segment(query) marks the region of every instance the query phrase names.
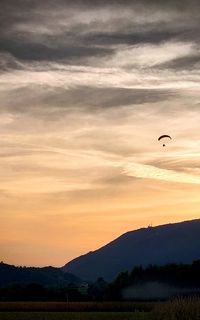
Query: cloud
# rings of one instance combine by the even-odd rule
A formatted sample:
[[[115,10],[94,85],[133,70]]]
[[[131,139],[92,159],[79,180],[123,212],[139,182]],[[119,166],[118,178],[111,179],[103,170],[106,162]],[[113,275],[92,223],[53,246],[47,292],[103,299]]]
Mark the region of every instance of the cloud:
[[[199,70],[200,62],[200,57],[199,53],[197,53],[195,54],[183,57],[180,57],[176,58],[164,63],[162,63],[157,67],[160,68],[165,69],[180,70]]]
[[[113,49],[104,47],[91,47],[80,45],[66,44],[64,47],[61,43],[58,47],[56,46],[48,46],[48,44],[42,43],[36,43],[28,41],[28,40],[20,43],[17,39],[15,40],[3,39],[0,40],[0,44],[3,49],[3,53],[7,52],[17,59],[23,61],[23,60],[28,61],[63,61],[68,64],[74,64],[76,63],[81,64],[82,60],[92,56],[92,57],[109,55],[113,53]]]
[[[1,91],[0,94],[2,105],[0,112],[3,116],[2,121],[3,121],[10,125],[19,120],[18,116],[23,116],[40,118],[47,121],[58,121],[65,116],[73,121],[73,117],[84,117],[90,114],[106,114],[109,109],[121,109],[120,113],[125,114],[129,111],[123,110],[136,106],[143,106],[146,104],[156,103],[164,101],[169,101],[178,96],[178,93],[170,89],[136,89],[116,87],[91,87],[82,85],[69,88],[62,88],[64,84],[57,88],[50,84],[52,80],[53,84],[55,80],[50,78],[49,82],[46,78],[46,84],[38,85],[36,79],[35,84],[25,85],[25,78],[24,81],[24,86]],[[34,81],[33,77],[30,81]]]
[[[197,128],[195,121],[198,120],[200,75],[198,70],[199,46],[199,3],[195,1],[181,1],[152,1],[150,5],[148,1],[54,1],[50,0],[43,2],[38,0],[13,2],[9,0],[1,2],[0,68],[1,128],[1,135],[14,140],[17,145],[16,149],[12,146],[3,149],[1,154],[2,158],[12,157],[11,147],[14,155],[25,156],[31,154],[49,152],[40,149],[39,144],[59,145],[69,153],[71,149],[81,153],[83,149],[99,151],[125,158],[133,154],[144,155],[146,175],[156,176],[163,179],[168,175],[173,180],[180,179],[190,181],[195,177],[182,176],[177,178],[178,165],[171,168],[170,172],[157,172],[158,168],[153,166],[155,159],[155,150],[150,137],[157,137],[160,131],[170,129],[174,135],[179,132],[179,137],[187,133],[191,136],[193,127]],[[28,143],[38,145],[38,149],[33,147],[19,148],[19,142],[23,143],[25,137]],[[136,160],[135,166],[128,173],[142,174],[142,167],[138,168]],[[116,181],[123,180],[120,174]],[[190,119],[187,124],[185,119]],[[179,148],[185,148],[182,144]],[[114,175],[111,180],[115,181]]]
[[[126,175],[135,177],[140,178],[158,180],[180,183],[185,184],[183,183],[190,184],[200,184],[200,176],[189,174],[182,172],[160,168],[150,165],[141,164],[139,163],[130,162],[124,166],[123,173]]]
[[[192,54],[194,54],[194,49],[192,43],[167,42],[166,43],[157,45],[150,45],[136,46],[126,47],[118,51],[114,56],[111,61],[108,61],[108,64],[114,65],[134,67],[134,66],[138,66],[142,68],[151,67],[161,64],[168,61],[173,60],[178,57],[179,58],[190,56]]]
[[[199,4],[195,1],[189,5],[187,1],[181,3],[169,1],[166,5],[165,1],[153,2],[149,5],[148,1],[127,1],[123,2],[119,1],[104,2],[96,1],[58,1],[55,3],[49,0],[44,3],[37,1],[19,1],[16,5],[13,1],[1,2],[1,35],[0,39],[1,49],[2,53],[9,53],[21,61],[63,61],[67,64],[86,65],[97,64],[101,64],[101,59],[114,55],[116,50],[119,51],[121,46],[156,44],[163,43],[167,41],[199,43]]]

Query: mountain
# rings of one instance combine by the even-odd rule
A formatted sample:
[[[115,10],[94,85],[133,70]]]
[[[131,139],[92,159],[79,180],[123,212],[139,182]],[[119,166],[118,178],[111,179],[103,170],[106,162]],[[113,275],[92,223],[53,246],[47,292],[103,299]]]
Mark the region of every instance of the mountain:
[[[16,283],[26,284],[31,283],[36,283],[44,285],[53,286],[62,286],[67,285],[71,283],[76,284],[80,284],[81,280],[77,277],[72,274],[68,273],[64,273],[61,268],[47,267],[40,268],[32,267],[18,267],[0,262],[0,286],[4,286],[9,285]]]
[[[169,224],[154,227],[150,227],[128,232],[122,235],[113,241],[104,246],[99,249],[76,258],[65,265],[62,269],[66,272],[70,272],[83,279],[92,281],[102,276],[105,280],[111,281],[119,273],[123,271],[131,271],[133,267],[139,265],[146,266],[150,264],[164,265],[170,263],[189,263],[200,258],[200,219],[188,221],[179,223]]]

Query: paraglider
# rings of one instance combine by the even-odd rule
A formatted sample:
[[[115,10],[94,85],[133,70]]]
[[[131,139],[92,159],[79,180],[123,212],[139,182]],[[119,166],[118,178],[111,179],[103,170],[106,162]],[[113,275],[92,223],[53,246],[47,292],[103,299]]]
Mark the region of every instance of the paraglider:
[[[170,139],[172,140],[171,136],[167,135],[162,135],[158,138],[158,142],[159,141],[163,139],[167,139],[165,138]],[[167,144],[163,143],[163,147],[167,146],[165,145]]]

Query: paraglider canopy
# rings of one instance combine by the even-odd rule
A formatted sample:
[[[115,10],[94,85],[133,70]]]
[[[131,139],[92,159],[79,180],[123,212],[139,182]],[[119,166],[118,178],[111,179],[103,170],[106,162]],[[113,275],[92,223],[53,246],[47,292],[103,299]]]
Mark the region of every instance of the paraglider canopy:
[[[172,139],[171,136],[167,135],[161,135],[158,139],[158,141],[163,140],[161,139],[167,138]],[[164,147],[167,145],[163,144],[163,148]]]

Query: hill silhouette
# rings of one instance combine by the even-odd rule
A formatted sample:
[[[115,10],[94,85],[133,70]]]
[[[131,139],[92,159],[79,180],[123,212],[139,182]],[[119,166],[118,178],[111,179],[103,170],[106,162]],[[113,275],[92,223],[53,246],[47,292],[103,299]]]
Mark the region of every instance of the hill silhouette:
[[[16,283],[26,284],[33,283],[37,283],[43,285],[53,286],[68,285],[71,283],[75,284],[79,284],[81,281],[79,278],[69,273],[64,273],[61,268],[47,267],[40,268],[34,267],[19,267],[1,262],[0,265],[0,287],[10,285]]]
[[[186,221],[178,223],[162,225],[160,226],[144,228],[128,232],[122,235],[113,241],[104,246],[99,249],[76,258],[65,265],[62,269],[66,272],[70,272],[83,279],[93,281],[102,276],[105,280],[110,281],[119,273],[123,271],[131,271],[134,267],[139,265],[143,266],[147,266],[151,264],[161,265],[173,263],[190,263],[200,258],[200,219],[196,220]]]

